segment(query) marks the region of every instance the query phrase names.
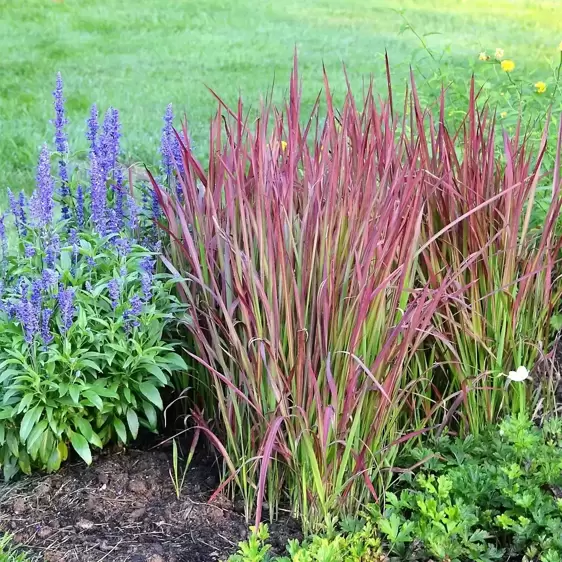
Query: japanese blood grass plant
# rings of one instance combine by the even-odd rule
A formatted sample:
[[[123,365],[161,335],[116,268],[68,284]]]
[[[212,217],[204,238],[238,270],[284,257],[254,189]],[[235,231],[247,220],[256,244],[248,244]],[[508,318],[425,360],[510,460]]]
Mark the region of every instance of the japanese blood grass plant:
[[[193,318],[186,328],[196,350],[192,357],[202,366],[194,383],[207,388],[202,405],[196,403],[191,413],[197,432],[204,431],[225,459],[224,485],[230,485],[244,498],[248,517],[254,505],[259,522],[266,501],[272,517],[283,503],[311,530],[320,526],[334,514],[352,514],[363,504],[377,499],[389,480],[397,445],[416,434],[412,415],[418,399],[416,389],[422,375],[412,357],[432,329],[431,321],[445,293],[455,293],[448,280],[439,288],[414,285],[426,199],[424,174],[419,172],[420,145],[403,137],[388,102],[377,105],[370,90],[360,112],[350,91],[337,119],[326,81],[327,120],[320,127],[318,107],[302,126],[297,71],[294,67],[287,109],[280,114],[265,104],[256,123],[246,124],[241,101],[235,113],[221,104],[210,129],[211,157],[206,174],[185,146],[182,156],[181,196],[160,189],[161,203],[171,237],[170,268],[190,280],[180,288]]]
[[[458,272],[457,283],[467,289],[457,298],[443,299],[432,322],[441,337],[436,340],[432,360],[445,365],[442,376],[436,373],[431,385],[440,388],[439,396],[455,396],[463,405],[458,411],[464,430],[478,432],[504,414],[527,411],[532,390],[539,387],[523,383],[508,383],[501,374],[521,366],[531,368],[547,349],[552,338],[551,318],[559,306],[561,287],[557,277],[561,238],[556,232],[562,203],[560,195],[560,143],[558,149],[550,199],[543,224],[535,228],[531,223],[539,181],[543,181],[541,167],[548,132],[545,128],[538,156],[529,153],[527,141],[519,132],[511,139],[503,132],[503,156],[497,160],[494,155],[496,129],[494,116],[485,111],[477,112],[473,83],[466,122],[456,135],[450,136],[443,122],[444,102],[442,97],[439,122],[426,117],[414,96],[414,117],[425,155],[423,165],[429,186],[427,208],[422,225],[422,238],[429,242],[423,246],[420,281],[436,288],[445,283],[450,270]],[[539,381],[547,391],[548,380]],[[457,409],[450,402],[451,414]],[[427,137],[421,135],[428,128]]]

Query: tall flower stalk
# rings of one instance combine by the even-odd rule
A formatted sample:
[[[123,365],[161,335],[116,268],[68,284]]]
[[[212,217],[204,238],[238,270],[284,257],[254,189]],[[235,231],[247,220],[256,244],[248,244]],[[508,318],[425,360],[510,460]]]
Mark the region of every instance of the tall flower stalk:
[[[61,183],[59,192],[61,199],[61,208],[62,218],[66,220],[70,218],[69,202],[68,200],[70,193],[69,181],[67,165],[68,155],[68,142],[65,130],[65,127],[68,121],[65,115],[63,88],[63,80],[59,71],[56,81],[56,87],[53,93],[54,100],[55,118],[53,122],[55,129],[55,146],[59,159],[59,174]]]

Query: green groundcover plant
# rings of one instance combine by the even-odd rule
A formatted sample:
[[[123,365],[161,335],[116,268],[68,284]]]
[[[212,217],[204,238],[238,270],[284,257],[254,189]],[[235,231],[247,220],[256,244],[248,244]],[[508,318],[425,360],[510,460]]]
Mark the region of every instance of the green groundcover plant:
[[[0,217],[0,464],[7,479],[19,470],[29,473],[32,468],[56,471],[73,448],[88,464],[92,459],[92,448],[100,448],[110,441],[128,442],[137,437],[141,427],[156,432],[159,412],[163,407],[160,390],[170,383],[170,374],[186,366],[172,344],[163,342],[164,330],[181,316],[183,308],[171,294],[175,280],[156,272],[158,242],[151,214],[152,196],[139,208],[118,164],[120,130],[117,110],[109,108],[101,128],[97,123],[97,108],[93,109],[87,126],[90,143],[89,174],[84,178],[79,166],[72,166],[66,140],[62,82],[59,75],[55,92],[55,142],[58,176],[53,175],[49,147],[42,148],[37,169],[37,185],[29,201],[23,193],[17,197],[10,192],[10,213]]]
[[[344,520],[340,525],[335,525],[324,535],[311,537],[302,543],[290,540],[285,557],[269,558],[268,527],[254,528],[249,540],[241,544],[238,554],[231,557],[231,562],[256,562],[267,560],[282,562],[352,562],[434,560],[453,562],[470,561],[485,562],[515,560],[545,562],[562,561],[562,421],[556,418],[548,421],[539,429],[524,414],[504,420],[499,426],[490,428],[482,434],[461,439],[446,437],[425,446],[411,450],[408,457],[400,459],[403,474],[397,479],[381,504],[368,507],[360,518]]]

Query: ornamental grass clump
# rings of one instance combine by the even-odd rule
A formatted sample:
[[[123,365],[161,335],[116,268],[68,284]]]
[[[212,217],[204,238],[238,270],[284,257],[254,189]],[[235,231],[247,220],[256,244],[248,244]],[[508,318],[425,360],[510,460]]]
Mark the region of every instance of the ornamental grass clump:
[[[70,446],[87,462],[91,462],[92,450],[116,440],[126,443],[137,437],[141,426],[155,432],[162,403],[160,389],[168,385],[171,372],[186,366],[172,344],[163,342],[164,329],[183,314],[183,306],[170,294],[175,282],[155,269],[158,247],[150,204],[139,207],[118,163],[120,127],[117,110],[109,109],[101,127],[97,127],[97,108],[93,108],[87,129],[91,150],[86,178],[70,159],[66,137],[63,88],[59,74],[55,92],[55,154],[45,144],[40,152],[35,189],[31,197],[9,193],[10,213],[0,215],[0,464],[7,479],[19,470],[29,472],[34,468],[55,471],[68,456]],[[58,176],[53,175],[52,159],[58,160]]]
[[[360,506],[380,498],[391,478],[397,447],[432,429],[476,430],[503,414],[528,407],[528,388],[505,392],[506,382],[481,378],[529,366],[549,343],[549,321],[561,288],[555,274],[561,242],[553,227],[560,217],[559,171],[542,232],[530,228],[544,147],[532,160],[524,137],[504,138],[505,154],[497,160],[494,155],[494,125],[485,111],[479,112],[472,94],[466,120],[457,135],[447,133],[443,100],[438,125],[430,113],[421,110],[414,82],[400,116],[393,102],[390,81],[387,101],[376,101],[371,87],[358,105],[349,88],[341,111],[336,112],[326,79],[326,116],[321,116],[318,103],[310,116],[302,116],[296,65],[285,110],[279,112],[266,103],[253,123],[244,114],[242,103],[233,111],[219,101],[219,112],[211,124],[209,162],[205,168],[194,159],[187,142],[187,124],[175,138],[182,156],[174,159],[174,189],[162,189],[153,177],[170,239],[167,266],[188,279],[177,286],[192,316],[184,327],[192,354],[191,377],[175,380],[180,389],[192,389],[191,421],[196,441],[203,432],[224,458],[224,484],[244,498],[248,517],[254,510],[257,524],[267,507],[272,518],[283,504],[311,530],[329,523],[331,516],[355,514]]]
[[[296,67],[291,82],[289,105],[282,114],[265,105],[253,127],[247,124],[241,103],[234,113],[221,104],[211,130],[211,160],[206,174],[186,146],[182,152],[183,174],[177,175],[182,195],[160,189],[161,201],[171,239],[172,266],[189,279],[180,287],[193,319],[186,327],[198,370],[188,384],[198,390],[192,415],[198,433],[204,431],[225,458],[225,482],[244,497],[248,515],[255,505],[258,522],[266,502],[273,517],[283,502],[302,518],[307,529],[322,525],[335,513],[354,513],[360,504],[377,499],[388,482],[397,444],[415,430],[412,412],[418,409],[417,384],[423,376],[412,359],[422,341],[432,333],[431,321],[453,279],[436,288],[415,283],[421,232],[426,200],[424,174],[406,160],[408,150],[413,162],[424,154],[402,134],[389,102],[377,105],[371,92],[361,113],[350,91],[338,118],[327,88],[328,117],[322,125],[318,121],[318,108],[303,125]]]
[[[503,374],[522,366],[530,368],[545,355],[554,336],[550,320],[559,308],[561,293],[559,261],[562,240],[557,232],[561,210],[560,145],[558,149],[549,201],[545,208],[543,223],[534,226],[533,215],[540,185],[546,180],[542,168],[548,132],[544,130],[538,154],[533,156],[528,149],[527,139],[518,133],[511,139],[503,132],[503,156],[498,160],[494,155],[496,129],[493,115],[486,110],[476,113],[476,97],[473,84],[466,123],[456,136],[450,136],[441,118],[438,122],[428,120],[417,104],[415,109],[418,131],[428,124],[427,157],[425,164],[428,198],[422,226],[423,247],[419,278],[434,288],[447,281],[450,270],[457,272],[457,283],[466,288],[458,298],[443,299],[432,323],[441,336],[435,342],[432,360],[446,367],[434,370],[434,386],[441,384],[440,396],[456,396],[464,405],[458,411],[464,431],[478,432],[504,415],[533,409],[531,393],[543,386],[542,399],[546,399],[549,382],[544,371],[542,380],[535,376],[534,385],[517,382],[507,385]],[[442,97],[440,116],[444,116],[444,101]],[[562,139],[562,121],[559,133]]]

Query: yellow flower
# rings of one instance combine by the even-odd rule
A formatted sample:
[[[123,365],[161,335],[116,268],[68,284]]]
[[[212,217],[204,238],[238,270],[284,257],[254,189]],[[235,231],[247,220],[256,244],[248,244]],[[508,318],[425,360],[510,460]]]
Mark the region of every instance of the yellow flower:
[[[479,60],[484,61],[488,60],[489,58],[485,52],[481,52],[479,55]]]
[[[281,144],[281,150],[284,152],[286,150],[287,146],[287,142],[283,140],[282,140],[280,144]]]
[[[495,52],[495,57],[498,61],[499,60],[503,59],[504,54],[504,50],[500,48],[497,48]]]
[[[513,71],[515,67],[515,63],[511,60],[507,59],[501,62],[501,68],[507,73],[509,73]]]
[[[500,113],[500,117],[503,119],[505,119],[507,117],[507,113],[508,112],[504,111]]]
[[[546,83],[542,81],[538,81],[540,82],[535,83],[536,92],[540,94],[544,93],[546,91],[547,87]]]

